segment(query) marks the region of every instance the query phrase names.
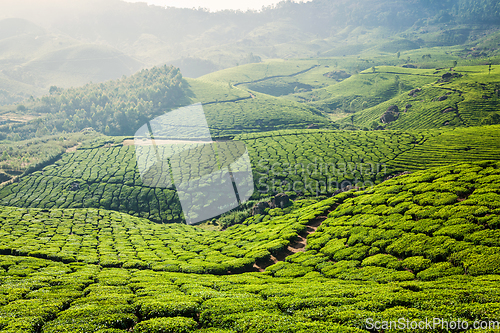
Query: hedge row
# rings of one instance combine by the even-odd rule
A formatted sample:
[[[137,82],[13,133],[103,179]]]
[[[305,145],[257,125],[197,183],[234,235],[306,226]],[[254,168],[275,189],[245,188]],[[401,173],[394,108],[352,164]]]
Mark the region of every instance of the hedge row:
[[[375,280],[380,282],[403,281],[416,279],[431,280],[446,276],[500,274],[500,162],[486,161],[477,163],[451,165],[394,178],[364,192],[345,193],[343,201],[328,217],[317,230],[307,238],[307,251],[288,257],[285,262],[268,267],[267,272],[276,276],[289,276],[304,275],[313,268],[326,276],[350,280]]]
[[[308,333],[319,332],[365,332],[369,329],[367,319],[392,321],[402,317],[414,320],[424,320],[428,318],[459,319],[470,324],[477,320],[498,320],[500,313],[500,293],[497,287],[500,280],[498,275],[476,277],[466,276],[443,278],[431,282],[415,281],[385,284],[324,278],[316,272],[300,278],[279,278],[259,273],[249,273],[226,276],[203,275],[118,268],[107,268],[81,263],[63,264],[44,259],[0,255],[0,266],[5,270],[1,275],[0,331],[5,332],[112,332],[116,333],[135,332],[201,332],[205,333],[244,332]],[[30,270],[23,275],[16,273],[20,269]]]

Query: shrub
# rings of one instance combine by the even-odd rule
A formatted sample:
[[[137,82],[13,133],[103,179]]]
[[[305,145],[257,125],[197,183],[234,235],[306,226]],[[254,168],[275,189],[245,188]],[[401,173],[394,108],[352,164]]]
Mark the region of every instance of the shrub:
[[[417,273],[426,269],[430,267],[432,264],[431,260],[425,258],[421,256],[417,256],[413,257],[409,257],[405,259],[401,262],[403,267],[412,271],[415,273]]]
[[[464,270],[458,267],[454,267],[451,263],[447,262],[440,262],[434,264],[428,269],[424,270],[417,274],[417,278],[425,281],[434,280],[443,277],[447,276],[463,274]]]
[[[197,314],[198,305],[197,303],[190,301],[183,300],[182,298],[177,299],[173,298],[172,301],[154,300],[156,299],[141,300],[137,303],[140,307],[139,308],[139,313],[143,318],[147,319],[157,317],[173,317],[178,316],[189,317],[193,317]]]
[[[198,326],[196,322],[192,318],[178,317],[174,317],[170,318],[155,318],[140,322],[134,328],[133,332],[136,333],[187,333],[193,330]]]
[[[473,242],[474,244],[481,245],[500,247],[500,230],[482,230],[474,233],[470,233],[465,236],[464,240],[467,241]]]
[[[333,239],[326,243],[322,249],[321,247],[321,253],[323,253],[331,257],[338,251],[346,248],[345,242],[348,239],[344,238],[342,239]]]

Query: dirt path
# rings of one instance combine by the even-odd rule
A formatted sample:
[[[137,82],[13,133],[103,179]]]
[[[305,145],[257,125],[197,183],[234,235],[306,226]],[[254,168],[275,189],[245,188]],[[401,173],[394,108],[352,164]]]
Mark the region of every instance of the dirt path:
[[[296,76],[307,72],[319,66],[320,65],[313,65],[313,66],[304,70],[294,73],[287,75],[278,75],[266,77],[259,79],[251,81],[241,82],[233,84],[235,87],[239,85],[247,84],[256,83],[272,79]]]
[[[66,151],[66,153],[75,152],[77,149],[81,144],[82,143],[78,143],[78,144],[72,147],[66,149],[65,153]]]
[[[164,139],[139,141],[139,139],[136,143],[134,139],[128,139],[123,141],[123,146],[130,146],[134,145],[143,146],[148,146],[153,145],[153,140],[155,145],[172,144],[208,144],[213,143],[212,141],[190,140],[170,140]]]
[[[298,236],[294,241],[287,246],[287,248],[280,251],[276,254],[271,256],[267,261],[261,262],[257,262],[253,264],[254,271],[263,272],[267,267],[277,263],[286,259],[290,255],[300,252],[304,252],[307,244],[307,235],[314,233],[317,229],[327,217],[328,213],[334,210],[337,207],[332,207],[322,215],[317,217],[310,221],[306,226],[306,230],[300,234]]]

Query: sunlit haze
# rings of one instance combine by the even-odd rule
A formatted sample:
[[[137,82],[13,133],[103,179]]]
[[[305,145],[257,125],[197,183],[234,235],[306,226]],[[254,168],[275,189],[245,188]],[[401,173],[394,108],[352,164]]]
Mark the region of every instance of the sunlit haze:
[[[246,11],[244,10],[260,10],[263,6],[267,6],[281,2],[278,0],[242,0],[238,1],[228,0],[150,0],[146,1],[142,0],[124,0],[128,2],[145,2],[151,5],[184,8],[206,8],[212,11],[217,11],[227,9]],[[304,2],[295,0],[295,2]]]

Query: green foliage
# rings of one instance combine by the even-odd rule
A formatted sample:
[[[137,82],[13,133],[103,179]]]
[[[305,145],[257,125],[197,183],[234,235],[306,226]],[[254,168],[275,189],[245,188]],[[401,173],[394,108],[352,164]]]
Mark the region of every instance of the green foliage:
[[[497,301],[500,295],[497,287],[499,280],[497,274],[474,277],[463,275],[432,277],[433,281],[404,281],[405,271],[399,272],[376,266],[366,266],[356,273],[359,262],[322,263],[324,267],[344,266],[336,271],[343,276],[343,280],[312,275],[296,278],[272,277],[266,274],[253,273],[218,276],[116,268],[103,268],[95,265],[58,263],[45,259],[0,255],[0,268],[29,267],[30,271],[23,277],[2,273],[0,316],[3,330],[21,332],[74,332],[78,330],[114,333],[131,331],[144,332],[269,332],[362,332],[367,317],[388,320],[406,316],[413,318],[438,317],[448,318],[451,313],[469,321],[497,318],[499,312]],[[448,263],[433,264],[434,271],[421,271],[423,277],[427,274],[450,275],[456,270]],[[360,277],[392,283],[384,284],[373,282],[353,281]],[[199,305],[184,311],[188,302]]]
[[[279,276],[281,271],[294,270],[297,277],[308,272],[292,265],[300,265],[305,268],[312,267],[305,258],[315,259],[315,268],[325,276],[351,280],[373,280],[384,282],[412,280],[416,277],[423,280],[434,280],[447,276],[467,273],[473,275],[498,274],[499,234],[496,222],[499,212],[496,204],[498,190],[500,163],[495,161],[485,161],[476,163],[452,165],[395,177],[363,192],[355,192],[348,195],[335,197],[339,204],[316,231],[308,236],[307,247],[310,251],[303,254],[290,256],[287,263],[281,262],[267,268],[267,272]],[[327,256],[332,262],[325,261],[321,255]]]
[[[110,135],[133,135],[137,129],[150,119],[186,102],[186,84],[177,68],[162,66],[143,70],[131,76],[114,81],[97,84],[89,84],[83,87],[68,89],[56,94],[45,96],[35,102],[33,111],[47,115],[17,127],[16,131],[23,137],[30,138],[30,131],[36,131],[41,123],[47,128],[55,128],[59,131],[74,132],[90,127],[101,133],[105,133],[107,127]]]
[[[274,217],[265,222],[235,225],[221,232],[204,230],[196,227],[179,224],[157,224],[147,220],[116,212],[91,209],[67,209],[61,210],[21,209],[4,207],[0,208],[0,218],[3,222],[0,233],[3,237],[0,243],[2,253],[26,255],[63,262],[82,262],[96,264],[106,267],[119,267],[141,269],[150,268],[161,271],[178,271],[193,273],[226,274],[230,271],[234,273],[250,270],[255,261],[265,259],[285,248],[290,242],[290,237],[295,237],[305,225],[328,209],[334,200],[330,199],[297,209],[286,215]],[[186,300],[186,309],[169,308],[170,304],[165,304],[164,312],[191,311],[193,307],[192,300]],[[102,277],[111,284],[123,283],[116,276]],[[12,273],[22,276],[27,274],[26,270],[11,266]],[[310,271],[310,268],[303,268],[304,274]],[[13,229],[17,230],[14,234],[10,233]]]
[[[156,318],[143,321],[137,324],[134,328],[133,332],[142,333],[187,333],[192,331],[197,327],[197,323],[192,319],[181,317],[174,317],[172,318]]]
[[[399,118],[385,126],[389,129],[402,130],[412,130],[431,129],[447,127],[463,127],[498,124],[499,115],[498,111],[499,97],[496,92],[499,86],[498,78],[489,76],[485,66],[466,66],[454,71],[452,79],[442,79],[443,75],[452,75],[444,70],[405,69],[385,67],[382,72],[386,71],[392,75],[403,74],[407,76],[419,76],[423,75],[434,80],[427,80],[415,78],[410,85],[403,87],[402,91],[395,93],[388,98],[364,110],[360,110],[354,117],[354,125],[368,127],[375,121],[379,121],[382,114],[392,105],[398,106],[400,110]],[[369,71],[365,71],[363,76],[373,76],[374,74]],[[340,122],[346,124],[352,122],[345,119]],[[421,90],[415,92],[416,87]]]

